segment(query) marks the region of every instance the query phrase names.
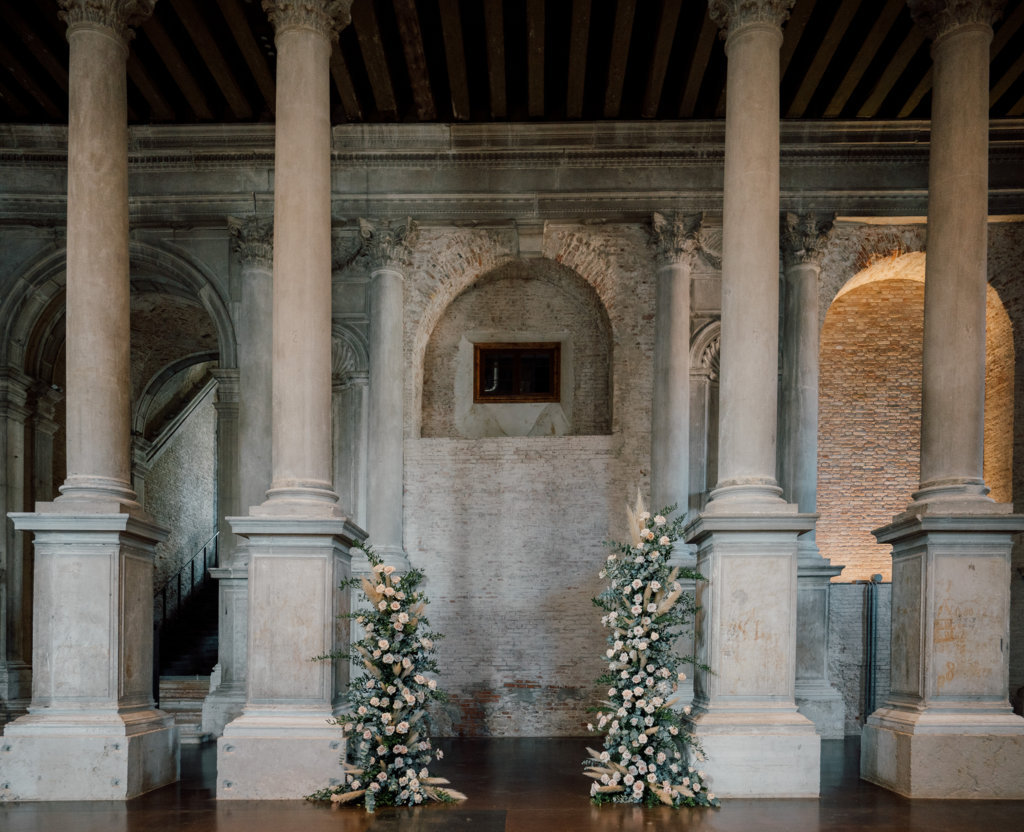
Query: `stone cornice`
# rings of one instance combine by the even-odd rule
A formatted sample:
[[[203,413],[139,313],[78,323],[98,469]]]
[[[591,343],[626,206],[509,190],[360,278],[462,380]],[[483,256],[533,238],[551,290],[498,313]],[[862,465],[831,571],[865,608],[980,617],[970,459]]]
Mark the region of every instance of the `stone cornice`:
[[[783,217],[781,233],[781,247],[786,267],[808,264],[820,267],[824,252],[833,228],[834,215],[821,217],[810,213],[797,214],[788,212]]]
[[[314,30],[331,40],[335,40],[339,32],[351,22],[350,10],[353,0],[263,0],[262,6],[277,34],[292,28],[305,28]]]
[[[359,222],[363,254],[367,260],[371,271],[383,269],[402,272],[411,259],[411,249],[416,239],[416,226],[410,219],[392,224],[389,220],[372,223],[360,217]]]
[[[908,0],[908,5],[914,21],[931,40],[936,40],[956,28],[970,24],[981,24],[990,26],[999,18],[1006,0]]]
[[[111,30],[126,44],[134,36],[130,28],[140,24],[152,14],[156,0],[57,0],[60,8],[59,17],[66,22],[69,32],[76,27],[89,24],[101,26]]]
[[[232,241],[232,249],[238,256],[243,265],[251,265],[271,269],[273,264],[273,219],[269,217],[259,217],[253,216],[240,219],[229,216],[227,222]]]
[[[788,17],[795,0],[709,0],[708,7],[710,19],[719,26],[723,39],[749,24],[766,23],[780,27]]]

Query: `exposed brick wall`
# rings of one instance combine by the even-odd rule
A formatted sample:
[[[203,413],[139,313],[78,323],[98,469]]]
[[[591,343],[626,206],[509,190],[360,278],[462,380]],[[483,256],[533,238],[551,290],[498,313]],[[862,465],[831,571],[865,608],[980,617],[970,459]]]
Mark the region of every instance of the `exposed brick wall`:
[[[866,583],[835,583],[830,586],[829,613],[829,647],[828,670],[830,681],[842,694],[846,708],[845,734],[859,734],[867,715],[866,700],[866,674],[869,658],[868,620],[870,596]],[[890,676],[891,584],[876,584],[874,589],[875,623],[874,654],[874,707],[878,707],[884,702],[889,690]]]

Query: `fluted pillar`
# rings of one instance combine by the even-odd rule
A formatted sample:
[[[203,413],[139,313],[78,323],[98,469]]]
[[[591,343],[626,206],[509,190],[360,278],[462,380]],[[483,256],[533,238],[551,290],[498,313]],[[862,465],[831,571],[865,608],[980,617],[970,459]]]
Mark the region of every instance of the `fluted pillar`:
[[[61,0],[69,44],[69,83],[66,341],[67,478],[56,501],[36,504],[36,513],[13,514],[15,526],[35,533],[35,558],[32,698],[28,714],[6,727],[0,799],[126,799],[178,779],[178,741],[172,718],[152,706],[154,545],[166,536],[141,510],[131,486],[128,211],[126,67],[130,29],[152,12],[153,0]]]
[[[1010,514],[1012,506],[992,502],[983,480],[983,452],[987,254],[989,52],[994,14],[1002,4],[985,0],[911,0],[914,19],[932,39],[933,79],[922,388],[921,483],[908,509],[874,534],[880,543],[893,544],[891,682],[889,698],[868,720],[862,734],[861,777],[911,797],[978,798],[1024,798],[1024,720],[1012,714],[1008,700],[1011,535],[1024,529],[1024,516]]]
[[[367,529],[374,548],[389,564],[406,570],[409,566],[403,538],[404,521],[403,502],[404,468],[404,369],[403,340],[404,302],[403,297],[404,275],[416,229],[410,220],[404,223],[372,222],[360,219],[364,250],[370,265],[369,431],[368,436],[368,463],[371,474],[368,478]]]
[[[348,23],[351,0],[263,0],[275,33],[277,77],[272,353],[271,462],[272,478],[265,502],[251,508],[248,516],[229,519],[234,532],[248,539],[248,608],[246,701],[241,715],[228,723],[218,743],[217,799],[298,799],[323,785],[326,773],[335,770],[342,743],[329,722],[338,688],[345,680],[333,662],[312,662],[311,657],[330,653],[347,634],[336,617],[349,607],[337,585],[350,574],[349,546],[365,534],[342,514],[332,485],[331,366],[331,212],[330,53],[340,27]]]
[[[819,328],[818,288],[822,258],[832,229],[832,217],[788,214],[783,218],[781,232],[784,278],[781,355],[779,483],[786,498],[797,504],[801,513],[816,513],[818,426]],[[812,720],[824,739],[842,739],[845,734],[845,706],[841,695],[828,681],[829,584],[843,570],[820,555],[813,529],[798,537],[798,564],[796,678],[795,698],[800,712]]]
[[[687,526],[687,540],[698,545],[698,569],[709,581],[698,583],[697,655],[712,671],[696,671],[692,727],[708,754],[707,770],[716,793],[732,796],[817,796],[819,789],[820,741],[812,723],[797,711],[795,699],[797,584],[797,535],[813,528],[813,515],[799,514],[797,505],[785,502],[776,481],[776,452],[779,268],[779,54],[783,23],[793,0],[711,0],[708,12],[726,32],[727,86],[722,267],[722,311],[718,483],[703,514]]]

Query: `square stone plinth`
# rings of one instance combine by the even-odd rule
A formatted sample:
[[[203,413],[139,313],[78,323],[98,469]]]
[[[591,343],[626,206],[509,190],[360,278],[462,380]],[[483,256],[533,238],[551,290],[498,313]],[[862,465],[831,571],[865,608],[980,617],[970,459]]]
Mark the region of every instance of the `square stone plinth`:
[[[79,717],[72,723],[29,715],[9,724],[0,740],[0,800],[22,801],[105,800],[126,800],[177,781],[179,777],[179,749],[177,731],[172,718],[160,711],[150,711],[128,717],[98,718]]]

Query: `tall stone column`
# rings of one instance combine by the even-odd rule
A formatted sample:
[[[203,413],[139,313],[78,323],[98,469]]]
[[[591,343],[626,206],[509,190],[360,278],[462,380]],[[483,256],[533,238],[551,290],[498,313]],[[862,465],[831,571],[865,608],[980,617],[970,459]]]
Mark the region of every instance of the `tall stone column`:
[[[732,796],[816,796],[819,791],[820,739],[810,721],[796,710],[795,697],[797,585],[797,535],[813,527],[813,515],[799,514],[797,505],[784,502],[776,478],[779,255],[779,58],[783,23],[793,0],[711,0],[709,14],[725,29],[728,61],[722,267],[722,316],[718,483],[703,514],[687,527],[687,540],[698,545],[698,568],[709,580],[698,584],[698,657],[712,672],[696,672],[692,727],[708,753],[707,769],[715,792]]]
[[[390,564],[399,569],[408,569],[409,565],[403,539],[404,523],[403,499],[404,481],[404,360],[403,349],[404,319],[404,272],[415,237],[415,227],[411,221],[393,225],[387,221],[375,223],[359,219],[364,252],[370,262],[369,394],[368,466],[372,474],[368,479],[367,527],[374,549]]]
[[[250,509],[248,516],[229,519],[234,532],[248,539],[248,656],[246,701],[242,714],[227,725],[218,743],[217,799],[296,799],[325,784],[336,767],[343,744],[337,730],[328,723],[342,675],[334,662],[312,662],[311,657],[328,653],[348,634],[336,618],[349,607],[337,585],[350,574],[349,546],[365,534],[341,514],[332,486],[331,425],[331,173],[329,70],[331,48],[340,27],[348,22],[351,0],[264,0],[275,33],[277,67],[272,362],[272,478],[265,502]]]
[[[816,513],[819,351],[818,284],[822,259],[832,227],[832,217],[787,214],[783,219],[781,236],[784,266],[784,281],[781,356],[779,483],[786,497],[797,504],[802,514]],[[820,555],[813,529],[798,537],[798,586],[796,684],[795,696],[799,711],[813,721],[824,739],[842,739],[845,734],[845,705],[839,692],[828,681],[829,584],[843,570]]]
[[[230,455],[235,461],[230,465],[236,478],[231,503],[218,509],[220,542],[218,566],[209,573],[218,581],[219,609],[218,662],[203,709],[202,731],[219,737],[227,723],[241,714],[246,698],[248,617],[248,556],[245,539],[234,535],[227,517],[263,502],[272,477],[271,461],[272,295],[273,221],[263,216],[242,219],[228,218],[232,249],[240,267],[241,297],[238,332],[238,367],[234,390],[236,421],[232,437],[218,437],[218,452],[222,462]]]
[[[8,369],[0,372],[0,511],[3,517],[3,534],[0,538],[0,724],[26,712],[31,692],[31,564],[24,532],[18,531],[7,515],[25,509],[25,442],[29,378],[16,370]]]
[[[6,727],[1,763],[4,769],[0,799],[126,799],[178,779],[178,738],[172,719],[152,706],[154,545],[166,535],[142,511],[131,488],[127,123],[125,67],[131,26],[152,12],[152,0],[61,0],[69,44],[67,339],[67,478],[56,501],[37,504],[35,514],[13,514],[15,526],[35,533],[35,568],[32,699],[28,714]]]
[[[921,483],[908,509],[874,534],[880,543],[893,544],[891,691],[886,703],[869,717],[862,734],[861,777],[910,797],[981,798],[1024,798],[1024,720],[1012,714],[1008,703],[1010,567],[1011,535],[1024,529],[1024,516],[1010,514],[1012,506],[992,502],[983,480],[983,451],[987,250],[989,48],[995,9],[1003,4],[987,0],[911,0],[911,13],[932,39],[933,79],[922,390]]]

